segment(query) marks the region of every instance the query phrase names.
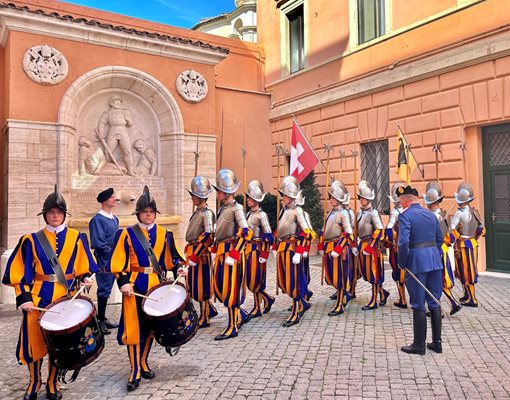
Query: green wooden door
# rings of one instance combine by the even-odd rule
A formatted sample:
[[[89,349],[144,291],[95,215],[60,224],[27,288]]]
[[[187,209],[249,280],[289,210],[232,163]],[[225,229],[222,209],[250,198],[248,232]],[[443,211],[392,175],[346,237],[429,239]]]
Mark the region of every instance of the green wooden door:
[[[487,229],[486,241],[487,251],[487,269],[493,271],[510,272],[510,124],[494,126],[483,128],[483,158],[484,172],[485,222]]]

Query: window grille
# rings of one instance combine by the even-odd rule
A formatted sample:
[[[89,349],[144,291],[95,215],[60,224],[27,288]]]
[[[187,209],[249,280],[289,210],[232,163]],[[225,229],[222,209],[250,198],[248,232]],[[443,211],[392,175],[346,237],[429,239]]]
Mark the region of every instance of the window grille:
[[[362,179],[368,181],[375,190],[375,198],[372,203],[375,209],[384,214],[389,214],[390,206],[390,201],[388,197],[389,191],[389,161],[388,140],[380,140],[361,144],[361,173]]]

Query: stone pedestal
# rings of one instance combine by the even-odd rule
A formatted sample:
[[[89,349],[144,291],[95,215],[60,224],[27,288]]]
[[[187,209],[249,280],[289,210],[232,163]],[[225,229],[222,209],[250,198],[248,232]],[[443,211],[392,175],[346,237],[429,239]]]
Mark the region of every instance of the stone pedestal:
[[[16,302],[15,290],[11,287],[3,285],[0,285],[0,304],[6,305],[7,304],[15,304]],[[1,259],[1,277],[3,278],[6,268],[8,260],[14,249],[8,249],[2,254]]]

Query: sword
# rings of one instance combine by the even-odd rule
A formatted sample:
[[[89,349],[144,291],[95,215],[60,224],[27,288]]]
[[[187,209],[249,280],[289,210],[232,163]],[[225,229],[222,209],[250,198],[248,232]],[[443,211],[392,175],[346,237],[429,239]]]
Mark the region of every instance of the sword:
[[[411,271],[407,268],[403,267],[405,268],[400,267],[400,268],[405,270],[424,290],[434,301],[439,307],[444,314],[445,314],[440,302],[430,291]],[[453,305],[452,308],[453,310]]]
[[[121,168],[117,162],[111,150],[107,144],[104,138],[100,138],[99,135],[99,133],[97,129],[94,129],[95,132],[100,142],[105,148],[108,154],[122,175],[124,175],[124,174]]]

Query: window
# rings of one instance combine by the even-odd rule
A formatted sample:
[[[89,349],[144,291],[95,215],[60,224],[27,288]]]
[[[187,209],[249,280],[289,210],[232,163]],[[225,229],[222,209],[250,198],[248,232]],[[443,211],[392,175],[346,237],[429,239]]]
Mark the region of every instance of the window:
[[[358,44],[362,44],[383,35],[385,32],[385,0],[357,0],[358,18]]]
[[[288,21],[289,32],[288,30],[289,40],[290,73],[293,73],[304,68],[304,22],[303,5],[301,5],[286,14]]]
[[[362,179],[367,180],[375,191],[375,198],[372,203],[375,208],[383,214],[389,214],[390,202],[388,197],[389,191],[389,161],[388,140],[382,140],[361,144],[361,171]]]

